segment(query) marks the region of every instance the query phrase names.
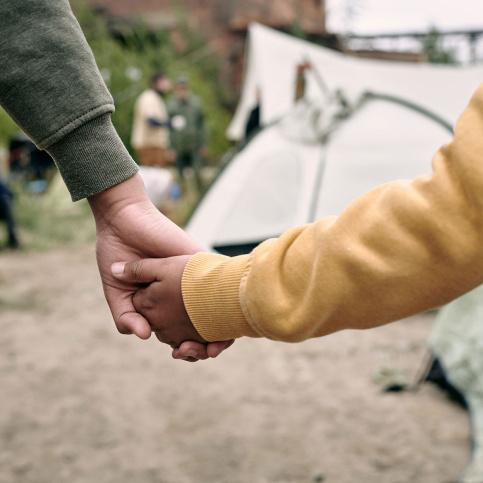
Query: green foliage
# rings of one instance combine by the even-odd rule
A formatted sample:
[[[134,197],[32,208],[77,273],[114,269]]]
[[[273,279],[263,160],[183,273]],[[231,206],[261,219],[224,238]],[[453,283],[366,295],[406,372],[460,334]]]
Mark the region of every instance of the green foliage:
[[[183,12],[179,12],[178,28],[183,40],[183,53],[177,52],[171,43],[169,32],[161,30],[157,31],[150,30],[138,22],[136,29],[126,25],[115,37],[108,29],[103,19],[92,11],[83,0],[78,0],[75,4],[75,12],[95,57],[100,70],[115,100],[116,110],[112,118],[114,124],[121,138],[131,153],[135,154],[130,143],[134,104],[137,96],[149,86],[151,75],[157,71],[163,71],[174,77],[181,74],[190,76],[190,84],[192,91],[202,99],[206,114],[209,137],[210,152],[214,162],[230,147],[225,137],[225,133],[231,114],[222,107],[224,103],[223,93],[218,87],[218,75],[220,67],[220,60],[210,52],[205,39],[198,33],[190,29]],[[206,51],[207,55],[198,56]]]
[[[152,31],[140,23],[134,28],[127,26],[115,36],[110,32],[104,19],[93,11],[84,0],[73,0],[73,7],[105,81],[115,100],[116,110],[112,118],[119,135],[130,152],[134,154],[130,141],[134,103],[137,96],[149,86],[151,75],[156,71],[163,70],[173,77],[184,73],[190,77],[192,91],[202,99],[206,113],[209,136],[209,145],[212,162],[216,162],[230,146],[224,135],[232,113],[224,108],[228,104],[229,93],[219,87],[218,76],[222,61],[210,49],[202,35],[189,27],[186,14],[180,10],[178,14],[178,28],[184,43],[183,52],[177,52],[171,42],[168,30]],[[5,112],[0,107],[0,146],[6,147],[18,128]]]
[[[299,20],[297,19],[295,19],[287,28],[283,29],[283,31],[290,35],[303,40],[307,40],[308,38],[307,32],[304,30]]]
[[[8,147],[10,139],[20,130],[4,110],[0,107],[0,146]]]
[[[457,62],[456,52],[452,49],[444,48],[443,41],[443,37],[439,31],[433,26],[429,31],[426,37],[421,40],[422,50],[430,63],[449,64],[456,64]]]
[[[15,194],[14,203],[14,209],[19,230],[19,237],[23,247],[28,250],[46,250],[68,243],[82,243],[95,241],[95,226],[91,212],[86,199],[76,203],[72,203],[66,188],[58,175],[45,195],[37,195],[26,192],[24,186],[20,184],[10,185]]]

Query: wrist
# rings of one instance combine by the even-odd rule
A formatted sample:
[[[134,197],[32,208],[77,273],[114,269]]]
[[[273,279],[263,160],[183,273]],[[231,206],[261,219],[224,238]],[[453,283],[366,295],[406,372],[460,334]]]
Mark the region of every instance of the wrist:
[[[104,191],[131,177],[138,171],[138,167],[129,154],[111,123],[109,114],[105,114],[86,123],[75,129],[47,148],[48,151],[55,161],[64,180],[71,194],[73,202]]]
[[[151,205],[145,189],[144,184],[139,174],[135,175],[108,189],[97,194],[91,196],[87,198],[95,219],[96,223],[103,220],[110,220],[121,211],[128,206],[137,205]]]
[[[231,258],[220,255],[208,253],[199,253],[190,258],[185,265],[182,278],[182,291],[184,307],[194,327],[201,336],[209,342],[234,339],[244,336],[255,337],[260,337],[247,321],[241,303],[242,282],[246,274],[250,256],[244,255]]]

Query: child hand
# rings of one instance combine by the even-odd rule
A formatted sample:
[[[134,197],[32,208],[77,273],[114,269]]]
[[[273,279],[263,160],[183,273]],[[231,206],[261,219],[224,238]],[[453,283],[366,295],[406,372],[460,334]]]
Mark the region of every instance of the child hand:
[[[137,284],[149,284],[135,292],[132,299],[135,309],[148,320],[157,338],[162,342],[168,344],[173,348],[179,347],[182,342],[189,340],[202,343],[206,343],[193,326],[184,306],[181,291],[181,280],[184,268],[190,256],[179,256],[163,259],[143,259],[123,264],[113,264],[113,272],[117,278],[123,281],[133,282]]]

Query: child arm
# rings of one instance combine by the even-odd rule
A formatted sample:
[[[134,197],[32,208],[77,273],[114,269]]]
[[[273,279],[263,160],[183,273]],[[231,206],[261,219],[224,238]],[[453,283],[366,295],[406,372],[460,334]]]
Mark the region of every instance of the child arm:
[[[183,324],[190,319],[197,333],[206,341],[228,340],[244,336],[262,337],[289,342],[296,342],[345,329],[364,329],[379,326],[444,304],[483,283],[483,84],[473,97],[457,124],[453,141],[441,147],[433,159],[433,174],[410,181],[399,181],[378,187],[357,199],[337,218],[325,218],[316,223],[293,228],[278,238],[265,241],[249,255],[230,258],[221,255],[202,253],[183,258],[183,267],[178,267],[176,274],[176,298],[165,296],[150,300],[150,307],[140,305],[140,311],[149,319],[175,302],[177,312],[182,313]],[[164,276],[169,278],[175,276],[166,270]]]
[[[263,337],[290,342],[295,342],[345,329],[364,329],[378,326],[443,305],[483,283],[483,86],[479,87],[457,124],[453,141],[440,148],[433,158],[433,174],[410,181],[397,181],[374,189],[356,200],[337,218],[326,218],[316,223],[291,229],[279,238],[265,241],[249,255],[232,258],[211,254],[199,253],[190,258],[183,275],[183,300],[193,324],[206,340],[219,340],[244,336]]]

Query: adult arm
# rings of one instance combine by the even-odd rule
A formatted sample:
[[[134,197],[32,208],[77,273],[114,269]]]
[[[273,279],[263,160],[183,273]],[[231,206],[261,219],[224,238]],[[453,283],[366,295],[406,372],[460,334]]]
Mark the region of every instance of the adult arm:
[[[265,241],[249,255],[233,258],[201,253],[190,258],[183,273],[183,300],[190,318],[199,333],[208,341],[229,339],[244,336],[261,337],[292,342],[325,335],[343,329],[363,329],[377,326],[440,306],[483,283],[483,84],[477,91],[457,123],[453,141],[440,148],[433,158],[433,174],[410,181],[400,181],[380,186],[356,200],[337,218],[326,218],[314,224],[293,228],[279,238]]]
[[[123,333],[134,333],[143,339],[149,337],[151,328],[145,319],[135,312],[130,298],[136,287],[116,282],[111,278],[110,265],[117,260],[131,260],[147,256],[164,256],[195,253],[202,248],[156,210],[147,197],[142,181],[136,173],[138,169],[125,148],[110,121],[110,115],[114,110],[113,100],[97,68],[93,55],[73,14],[67,0],[0,0],[0,104],[40,149],[48,150],[56,163],[74,201],[87,196],[95,218],[97,230],[97,257],[104,291],[118,330]],[[206,354],[206,347],[194,344],[200,354]]]
[[[137,167],[124,147],[110,121],[110,115],[114,110],[113,100],[98,70],[92,53],[72,12],[67,0],[44,1],[40,0],[0,0],[0,104],[41,150],[47,150],[53,157],[74,201],[98,193],[127,179],[137,172]]]

